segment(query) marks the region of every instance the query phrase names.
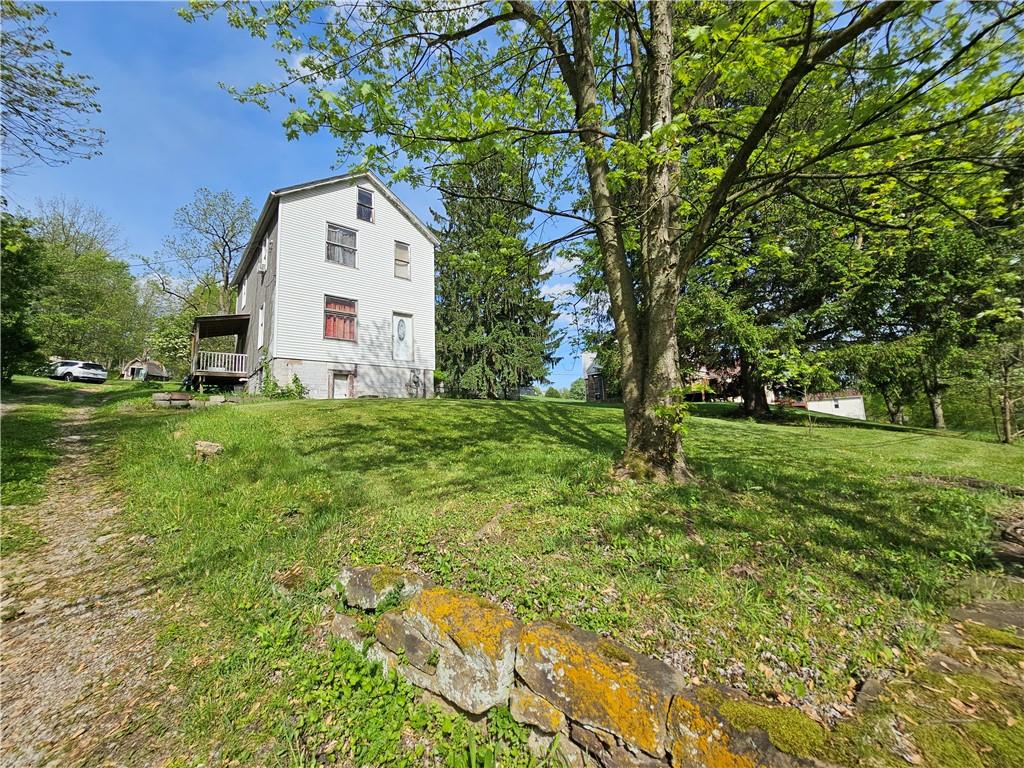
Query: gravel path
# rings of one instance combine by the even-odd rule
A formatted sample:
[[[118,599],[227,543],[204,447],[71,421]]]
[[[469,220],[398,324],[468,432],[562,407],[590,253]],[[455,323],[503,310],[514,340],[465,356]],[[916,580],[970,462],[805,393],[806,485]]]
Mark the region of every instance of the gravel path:
[[[162,659],[155,655],[153,592],[157,586],[145,580],[147,552],[145,539],[128,533],[120,518],[117,499],[111,497],[89,455],[90,439],[86,427],[92,408],[73,407],[61,426],[59,439],[64,459],[50,472],[47,497],[35,506],[18,509],[18,516],[39,531],[46,541],[40,548],[3,558],[3,623],[0,629],[0,766],[149,766],[163,763],[177,741],[167,725],[173,714],[173,690],[161,675]]]

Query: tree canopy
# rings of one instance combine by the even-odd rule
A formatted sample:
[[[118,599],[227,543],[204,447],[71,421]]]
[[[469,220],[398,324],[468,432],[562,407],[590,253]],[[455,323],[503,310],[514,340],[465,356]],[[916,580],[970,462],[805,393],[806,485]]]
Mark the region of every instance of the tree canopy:
[[[71,53],[60,48],[50,39],[43,20],[53,14],[43,5],[2,0],[3,31],[0,35],[0,57],[4,63],[0,75],[3,118],[1,132],[4,159],[1,171],[5,173],[35,162],[51,165],[67,163],[76,158],[89,158],[98,153],[104,141],[103,130],[89,126],[89,117],[102,111],[96,97],[98,90],[89,76],[68,71],[66,65]]]
[[[293,105],[284,127],[290,138],[327,129],[339,141],[339,153],[413,182],[431,183],[434,169],[457,164],[468,146],[478,158],[515,149],[538,160],[533,173],[546,198],[531,206],[537,215],[559,217],[569,229],[560,238],[593,237],[618,349],[627,433],[625,465],[636,474],[681,479],[689,476],[673,405],[681,393],[676,306],[691,266],[735,234],[734,224],[772,201],[792,197],[851,220],[886,222],[900,212],[880,210],[871,197],[893,187],[921,196],[947,194],[921,182],[937,177],[963,177],[1005,165],[1019,143],[1024,44],[1020,27],[1024,8],[1014,3],[958,4],[882,3],[650,3],[366,2],[324,9],[318,2],[289,2],[263,8],[240,2],[193,2],[186,19],[224,12],[229,23],[259,37],[271,36],[281,53],[281,78],[232,90],[239,99],[265,105],[278,93]],[[954,197],[944,202],[955,210],[965,202]]]

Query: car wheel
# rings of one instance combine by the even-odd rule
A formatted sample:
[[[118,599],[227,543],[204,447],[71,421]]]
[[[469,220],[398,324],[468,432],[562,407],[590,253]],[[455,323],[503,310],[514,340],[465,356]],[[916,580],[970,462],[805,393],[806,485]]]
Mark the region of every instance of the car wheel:
[[[70,373],[65,373],[63,377],[63,380],[69,382],[73,381],[74,379],[73,375],[69,372]]]

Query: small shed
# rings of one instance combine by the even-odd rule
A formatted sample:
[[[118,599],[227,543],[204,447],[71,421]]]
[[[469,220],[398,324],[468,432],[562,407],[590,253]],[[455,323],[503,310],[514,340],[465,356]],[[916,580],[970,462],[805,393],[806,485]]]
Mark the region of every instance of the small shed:
[[[595,352],[585,351],[582,355],[582,364],[586,388],[586,400],[590,402],[601,402],[606,400],[606,395],[604,383],[604,378],[600,364],[597,361],[597,355]]]
[[[158,361],[145,357],[138,357],[127,362],[122,369],[122,379],[139,380],[166,381],[170,380],[170,375],[164,365]]]
[[[808,394],[804,403],[797,403],[797,407],[804,407],[809,411],[860,420],[866,420],[866,413],[864,399],[861,392],[852,389],[835,392]]]

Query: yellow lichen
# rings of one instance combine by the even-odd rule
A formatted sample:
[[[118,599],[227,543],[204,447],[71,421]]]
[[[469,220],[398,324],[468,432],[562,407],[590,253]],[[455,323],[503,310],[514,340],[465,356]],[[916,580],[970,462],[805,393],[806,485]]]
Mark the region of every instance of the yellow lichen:
[[[673,700],[668,721],[670,736],[669,748],[673,765],[700,765],[709,768],[755,768],[755,762],[748,756],[735,753],[730,750],[728,744],[728,736],[720,727],[713,717],[706,717],[698,705],[678,696]]]
[[[565,724],[565,715],[544,698],[527,689],[517,687],[513,692],[511,698],[511,713],[517,721],[535,725],[548,733],[555,733],[561,730]]]
[[[479,650],[492,658],[496,658],[501,654],[503,643],[509,634],[517,627],[517,622],[497,605],[480,597],[439,587],[423,589],[411,600],[408,611],[420,613],[451,638],[463,650],[471,648]]]
[[[662,746],[661,724],[667,712],[668,699],[655,688],[642,682],[628,654],[620,650],[615,654],[628,660],[608,659],[607,646],[600,643],[594,648],[584,646],[569,633],[552,624],[542,622],[530,626],[523,632],[519,650],[538,661],[552,665],[548,683],[564,704],[572,719],[598,726],[614,733],[648,753],[656,754]]]

